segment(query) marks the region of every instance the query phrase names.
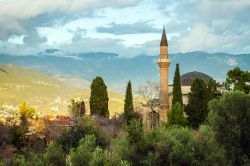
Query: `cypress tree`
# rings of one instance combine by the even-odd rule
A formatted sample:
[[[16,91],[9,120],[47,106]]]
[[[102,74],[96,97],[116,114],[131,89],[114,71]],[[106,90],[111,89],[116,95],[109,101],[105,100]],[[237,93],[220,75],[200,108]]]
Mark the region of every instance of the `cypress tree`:
[[[182,106],[183,106],[183,102],[182,95],[181,86],[180,77],[179,64],[176,64],[175,74],[174,78],[173,87],[173,94],[172,105],[176,104],[178,101],[181,105]]]
[[[193,82],[191,87],[191,91],[188,96],[189,98],[189,102],[185,108],[185,111],[188,116],[188,120],[190,125],[194,128],[197,129],[201,123],[202,124],[205,121],[208,113],[208,95],[207,86],[203,80],[201,79],[196,78]]]
[[[97,114],[101,116],[108,117],[109,117],[108,102],[109,100],[107,91],[107,87],[104,82],[102,78],[100,77],[96,77],[92,82],[91,87],[90,104],[90,111],[91,115]]]
[[[127,122],[131,120],[133,116],[134,111],[133,104],[133,100],[132,91],[131,82],[129,81],[127,85],[126,93],[124,103],[124,116]]]

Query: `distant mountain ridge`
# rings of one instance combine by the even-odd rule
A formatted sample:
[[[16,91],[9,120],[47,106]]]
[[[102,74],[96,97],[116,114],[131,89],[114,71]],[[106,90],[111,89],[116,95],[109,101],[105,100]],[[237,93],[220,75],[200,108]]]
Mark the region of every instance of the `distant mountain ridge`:
[[[83,78],[90,82],[97,76],[102,76],[108,85],[109,88],[120,92],[124,92],[127,81],[131,80],[134,88],[148,80],[153,81],[159,81],[159,70],[156,62],[157,56],[140,55],[132,58],[127,58],[121,57],[114,53],[96,52],[76,54],[67,54],[58,50],[53,50],[53,49],[36,55],[18,56],[4,55],[0,55],[0,63],[11,63],[55,75],[67,75],[73,77]],[[250,70],[250,54],[240,54],[238,55],[223,53],[189,52],[190,53],[182,53],[170,54],[171,65],[170,66],[169,74],[170,84],[172,81],[176,63],[180,63],[180,73],[184,74],[188,72],[197,71],[207,74],[218,81],[222,81],[225,80],[227,71],[233,67],[238,66],[245,70]]]

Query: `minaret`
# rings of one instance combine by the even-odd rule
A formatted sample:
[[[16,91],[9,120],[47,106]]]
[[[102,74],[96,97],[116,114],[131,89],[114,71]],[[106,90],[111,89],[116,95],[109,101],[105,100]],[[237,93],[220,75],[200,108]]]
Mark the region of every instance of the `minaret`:
[[[161,41],[160,46],[160,54],[159,58],[157,62],[160,69],[160,109],[159,114],[160,118],[160,122],[166,122],[167,120],[167,112],[169,109],[169,105],[168,86],[168,71],[170,63],[170,60],[168,56],[168,44],[166,35],[165,30],[165,26],[163,29]]]

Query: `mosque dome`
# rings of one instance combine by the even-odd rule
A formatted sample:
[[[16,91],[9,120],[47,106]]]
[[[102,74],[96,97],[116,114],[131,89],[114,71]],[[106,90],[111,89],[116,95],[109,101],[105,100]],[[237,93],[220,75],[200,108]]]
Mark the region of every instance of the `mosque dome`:
[[[211,79],[213,78],[208,75],[204,73],[195,71],[193,72],[186,73],[182,75],[181,76],[181,85],[184,86],[191,86],[194,79],[195,80],[197,78],[201,79],[205,82],[207,83],[210,79]]]

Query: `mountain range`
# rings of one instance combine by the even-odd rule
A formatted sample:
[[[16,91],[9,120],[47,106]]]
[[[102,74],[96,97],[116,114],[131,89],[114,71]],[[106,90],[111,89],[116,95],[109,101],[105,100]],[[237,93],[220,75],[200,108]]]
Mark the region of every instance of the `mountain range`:
[[[102,76],[107,84],[108,88],[121,93],[124,93],[126,84],[130,79],[135,90],[140,84],[142,84],[147,81],[159,81],[159,70],[156,61],[158,56],[139,55],[131,58],[121,57],[117,54],[113,53],[97,52],[84,53],[80,54],[66,53],[60,50],[54,49],[48,49],[43,52],[35,55],[18,56],[12,55],[0,55],[0,64],[14,64],[35,70],[44,72],[59,77],[65,77],[63,76],[78,78],[86,80],[84,84],[75,81],[74,85],[82,88],[88,88],[85,83],[88,83],[88,84],[97,76]],[[183,74],[193,71],[197,71],[205,73],[220,82],[225,80],[227,71],[236,66],[238,66],[244,70],[250,70],[250,54],[237,54],[217,53],[195,52],[191,52],[187,53],[180,53],[170,54],[171,65],[170,66],[169,75],[170,83],[172,82],[176,63],[180,63],[180,72]],[[71,81],[68,85],[73,85]]]

